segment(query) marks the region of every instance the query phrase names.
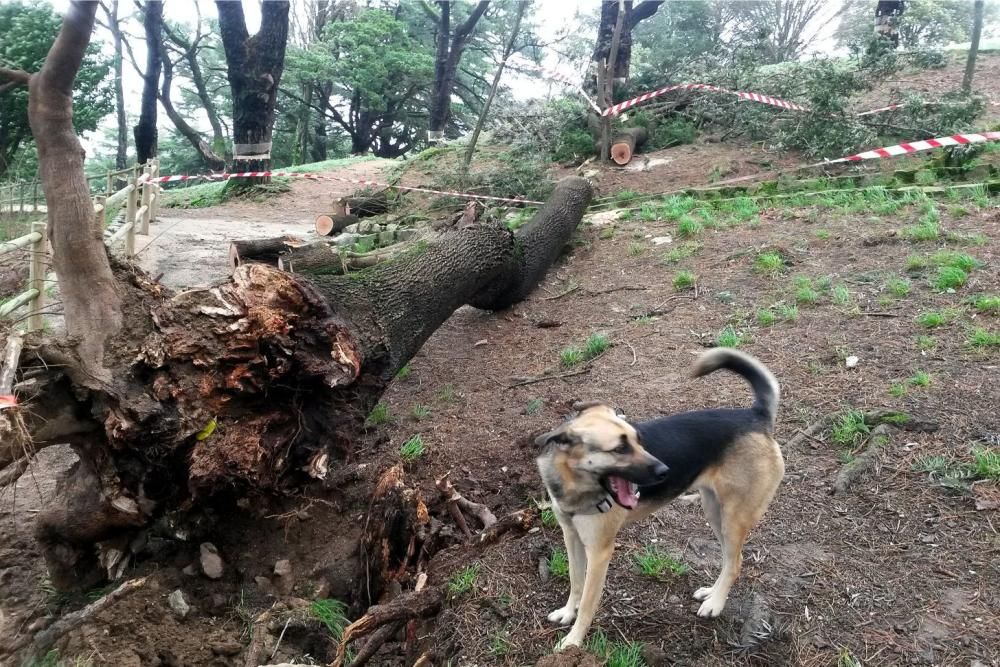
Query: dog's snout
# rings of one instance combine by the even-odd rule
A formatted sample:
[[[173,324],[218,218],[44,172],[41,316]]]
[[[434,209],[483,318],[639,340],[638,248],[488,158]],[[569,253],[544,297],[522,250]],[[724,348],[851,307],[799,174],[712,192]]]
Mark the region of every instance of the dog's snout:
[[[656,477],[657,481],[661,481],[666,478],[669,472],[669,467],[663,463],[658,460],[653,467],[652,474]]]

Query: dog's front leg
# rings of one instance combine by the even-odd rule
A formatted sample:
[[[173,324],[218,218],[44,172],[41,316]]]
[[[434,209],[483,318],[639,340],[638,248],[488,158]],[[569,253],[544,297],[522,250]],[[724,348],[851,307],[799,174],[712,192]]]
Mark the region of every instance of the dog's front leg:
[[[614,540],[620,522],[609,516],[603,515],[574,516],[573,522],[577,529],[577,533],[583,544],[586,555],[586,573],[578,612],[575,623],[568,634],[557,644],[556,651],[571,645],[580,646],[585,638],[598,608],[602,594],[608,568],[614,549]]]
[[[555,514],[562,530],[567,554],[570,583],[570,590],[568,599],[565,606],[555,610],[548,615],[547,619],[551,622],[560,625],[568,625],[575,619],[582,595],[587,567],[587,558],[584,546],[574,526],[570,517],[556,510]]]

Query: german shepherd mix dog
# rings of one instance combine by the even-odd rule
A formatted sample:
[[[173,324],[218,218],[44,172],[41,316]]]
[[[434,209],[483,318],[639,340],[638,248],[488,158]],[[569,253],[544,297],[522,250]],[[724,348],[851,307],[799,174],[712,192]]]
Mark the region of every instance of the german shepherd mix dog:
[[[726,348],[716,348],[701,355],[694,365],[691,376],[700,377],[724,368],[740,375],[750,383],[756,399],[750,409],[716,409],[686,412],[633,425],[618,411],[601,403],[575,404],[576,413],[557,428],[536,438],[536,445],[545,449],[536,460],[565,540],[570,576],[570,591],[566,605],[547,615],[550,622],[573,627],[557,648],[582,644],[598,607],[617,534],[623,525],[645,518],[688,489],[698,491],[706,517],[722,547],[722,571],[714,584],[694,591],[694,598],[702,602],[697,615],[716,618],[722,611],[742,565],[742,548],[750,531],[764,514],[784,474],[784,465],[779,446],[772,436],[780,389],[775,377],[754,357]]]

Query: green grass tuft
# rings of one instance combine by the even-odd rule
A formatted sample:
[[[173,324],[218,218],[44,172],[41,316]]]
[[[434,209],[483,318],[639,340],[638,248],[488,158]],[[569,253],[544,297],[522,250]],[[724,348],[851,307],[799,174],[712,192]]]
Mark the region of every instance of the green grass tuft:
[[[716,345],[720,347],[739,348],[744,341],[744,337],[740,334],[730,325],[727,325],[717,336],[716,341]]]
[[[679,291],[691,289],[693,288],[697,280],[697,276],[693,273],[689,271],[681,271],[675,275],[672,282],[674,289]]]
[[[904,298],[911,292],[911,284],[909,280],[901,278],[892,278],[886,284],[886,289],[894,296],[898,298]]]
[[[426,418],[431,415],[431,410],[430,406],[418,404],[413,407],[412,412],[412,416],[418,421]]]
[[[604,333],[597,332],[590,335],[585,343],[584,350],[585,359],[590,360],[602,354],[610,348],[612,344],[608,335]]]
[[[968,254],[951,251],[938,251],[931,256],[930,260],[933,265],[941,267],[953,267],[961,269],[967,273],[971,273],[974,269],[978,268],[981,264],[977,259]]]
[[[568,578],[569,574],[569,566],[568,557],[566,551],[562,549],[554,549],[550,555],[547,565],[551,575],[560,578]]]
[[[776,314],[771,309],[759,309],[756,314],[757,322],[762,326],[772,326],[778,319]]]
[[[662,261],[665,263],[676,263],[695,254],[702,248],[702,244],[697,242],[689,241],[671,249],[662,255]]]
[[[389,422],[392,420],[392,416],[389,407],[386,403],[378,402],[366,419],[365,426],[378,426]]]
[[[775,306],[775,308],[779,316],[786,321],[793,321],[797,320],[799,315],[798,306],[794,304],[786,304],[782,303]]]
[[[1000,347],[1000,332],[992,332],[982,328],[976,328],[969,334],[968,341],[971,346],[979,348],[994,347]]]
[[[599,239],[604,240],[608,240],[613,238],[616,231],[614,225],[609,225],[602,228],[598,235]]]
[[[863,411],[857,410],[849,410],[839,416],[832,428],[831,437],[837,444],[844,446],[856,446],[864,437],[870,433],[870,427],[865,423]]]
[[[756,272],[767,275],[774,276],[781,272],[785,266],[785,261],[783,257],[779,252],[773,251],[770,251],[759,254],[756,258],[753,267]]]
[[[897,398],[901,398],[907,394],[907,390],[906,385],[897,382],[890,385],[889,392],[893,397]]]
[[[558,520],[554,511],[550,508],[543,508],[540,513],[540,519],[544,527],[555,528],[558,524]]]
[[[525,414],[529,415],[533,415],[539,412],[542,408],[544,404],[543,400],[539,398],[534,398],[527,403],[525,410]]]
[[[814,304],[818,301],[820,296],[818,291],[814,288],[810,278],[801,276],[794,279],[795,293],[795,301],[799,304],[806,305],[810,305]]]
[[[980,295],[972,298],[971,302],[974,308],[979,312],[985,314],[1000,314],[1000,295]]]
[[[560,350],[560,361],[563,366],[569,368],[581,363],[584,359],[584,353],[578,346],[570,346]]]
[[[637,257],[642,255],[645,252],[646,248],[645,244],[638,242],[631,242],[628,247],[628,254],[633,257]]]
[[[936,345],[936,339],[930,336],[924,335],[918,335],[916,339],[918,350],[925,351],[933,349]]]
[[[412,373],[412,369],[410,364],[406,364],[398,371],[395,377],[399,380],[404,380],[410,377]]]
[[[422,456],[426,450],[421,434],[417,434],[408,439],[400,448],[399,452],[402,459],[406,462],[411,462]]]
[[[451,576],[447,585],[449,595],[454,598],[465,594],[472,590],[477,581],[480,570],[480,563],[475,563],[468,566]]]
[[[845,285],[836,285],[831,292],[831,300],[834,304],[841,305],[845,305],[849,303],[851,299],[850,291],[848,289]]]
[[[941,229],[936,213],[932,214],[927,214],[916,224],[905,227],[902,231],[902,236],[908,240],[915,242],[923,242],[936,240],[940,238],[941,234]]]
[[[830,237],[830,231],[826,229],[820,229],[815,231],[815,236],[821,240],[828,240]]]
[[[928,387],[931,383],[931,377],[926,371],[916,371],[913,376],[908,379],[907,381],[909,385],[919,387]]]
[[[641,573],[647,576],[657,577],[668,573],[675,576],[681,576],[688,573],[690,567],[678,559],[668,554],[661,552],[655,545],[648,545],[644,551],[634,555],[634,559]]]
[[[968,274],[960,268],[952,266],[940,266],[937,275],[933,282],[934,288],[940,291],[945,291],[951,289],[956,289],[963,286],[968,279]]]
[[[975,447],[972,452],[974,462],[971,468],[972,474],[979,479],[996,481],[1000,481],[1000,450],[990,449],[983,447]]]
[[[678,235],[685,238],[695,236],[702,232],[704,227],[702,223],[687,215],[683,215],[678,222]]]
[[[957,314],[953,311],[949,309],[942,311],[927,311],[918,315],[916,319],[919,324],[927,328],[932,328],[944,325],[953,319]]]

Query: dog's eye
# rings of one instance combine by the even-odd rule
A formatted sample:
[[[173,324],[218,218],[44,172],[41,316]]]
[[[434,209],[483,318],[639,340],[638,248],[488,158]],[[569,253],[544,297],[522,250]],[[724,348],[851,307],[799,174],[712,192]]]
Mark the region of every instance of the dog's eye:
[[[620,443],[613,451],[614,453],[619,454],[629,454],[631,451],[631,445],[628,440],[623,436]]]

